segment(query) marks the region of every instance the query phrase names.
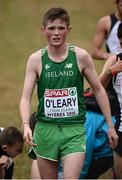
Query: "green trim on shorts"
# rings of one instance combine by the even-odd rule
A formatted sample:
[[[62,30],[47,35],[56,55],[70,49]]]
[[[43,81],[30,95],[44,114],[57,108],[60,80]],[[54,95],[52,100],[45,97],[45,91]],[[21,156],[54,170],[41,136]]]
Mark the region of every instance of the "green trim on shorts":
[[[82,124],[62,125],[64,124],[53,124],[49,123],[37,122],[34,132],[34,143],[37,144],[37,147],[32,147],[29,152],[28,155],[30,158],[35,159],[38,157],[41,157],[49,160],[56,161],[57,161],[70,154],[75,153],[85,153],[86,149],[86,139],[85,130]]]

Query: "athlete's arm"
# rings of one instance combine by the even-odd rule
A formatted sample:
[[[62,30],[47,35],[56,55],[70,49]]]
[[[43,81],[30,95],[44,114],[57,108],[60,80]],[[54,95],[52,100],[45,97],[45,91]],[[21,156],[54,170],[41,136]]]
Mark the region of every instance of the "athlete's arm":
[[[9,158],[7,156],[3,155],[0,157],[0,179],[4,179],[5,173],[5,169],[7,166],[8,160]]]
[[[105,40],[106,39],[109,32],[111,23],[110,18],[110,16],[105,16],[107,17],[102,17],[98,22],[96,30],[96,33],[93,41],[92,50],[91,54],[92,58],[101,60],[105,60],[109,58],[111,55],[111,54],[104,51],[103,48],[103,47]]]
[[[116,60],[116,56],[111,56],[105,63],[102,71],[99,77],[100,80],[103,86],[106,88],[112,76],[118,74],[116,73],[122,72],[122,62],[119,58],[117,62]]]
[[[5,173],[5,169],[1,164],[0,166],[0,179],[4,179]]]
[[[29,59],[27,64],[26,71],[25,80],[22,94],[20,102],[20,113],[23,123],[24,135],[24,139],[31,145],[35,145],[32,142],[32,132],[29,126],[30,111],[31,107],[31,102],[33,91],[35,86],[36,80],[40,73],[38,69],[38,67],[41,67],[40,60],[41,62],[41,57],[36,53],[32,55],[31,55]]]
[[[116,148],[114,147],[117,145],[118,137],[114,129],[113,124],[111,118],[111,114],[109,101],[106,93],[105,90],[102,85],[96,72],[93,62],[91,58],[88,54],[88,53],[82,50],[77,50],[78,65],[81,72],[82,74],[82,71],[87,80],[91,86],[93,90],[93,92],[102,111],[108,124],[109,129],[108,132],[109,143],[112,148]]]

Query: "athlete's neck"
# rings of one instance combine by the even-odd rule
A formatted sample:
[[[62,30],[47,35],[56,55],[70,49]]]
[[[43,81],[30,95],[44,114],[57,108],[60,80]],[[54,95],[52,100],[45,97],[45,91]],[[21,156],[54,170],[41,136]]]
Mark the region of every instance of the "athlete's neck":
[[[66,59],[66,58],[68,54],[68,44],[64,44],[63,46],[57,47],[50,46],[48,45],[47,47],[48,55],[50,59],[56,62],[61,62]]]
[[[122,21],[122,14],[118,12],[116,12],[115,15],[118,20]]]

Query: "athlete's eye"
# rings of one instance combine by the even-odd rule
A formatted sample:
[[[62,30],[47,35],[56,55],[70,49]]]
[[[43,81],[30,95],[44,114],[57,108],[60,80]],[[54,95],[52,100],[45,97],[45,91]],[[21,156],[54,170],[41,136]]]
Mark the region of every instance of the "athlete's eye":
[[[66,28],[61,26],[57,28],[60,30],[64,30]]]
[[[48,27],[48,30],[53,30],[57,28],[54,27]]]

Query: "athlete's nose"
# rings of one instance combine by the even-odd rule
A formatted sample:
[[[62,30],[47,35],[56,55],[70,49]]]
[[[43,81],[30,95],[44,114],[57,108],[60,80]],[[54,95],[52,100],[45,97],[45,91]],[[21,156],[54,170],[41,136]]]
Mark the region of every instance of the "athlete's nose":
[[[56,28],[54,34],[57,35],[59,34],[59,32],[58,28]]]

